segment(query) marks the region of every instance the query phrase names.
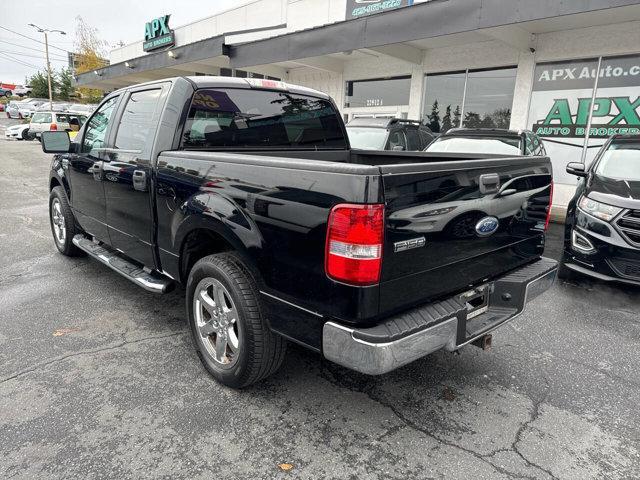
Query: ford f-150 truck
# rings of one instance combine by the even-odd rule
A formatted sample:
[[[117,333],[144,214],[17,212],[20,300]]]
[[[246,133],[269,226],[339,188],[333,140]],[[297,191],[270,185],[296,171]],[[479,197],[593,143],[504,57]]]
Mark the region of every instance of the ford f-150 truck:
[[[287,340],[319,352],[328,360],[367,374],[382,374],[442,348],[452,352],[470,343],[489,345],[490,332],[522,313],[526,303],[550,287],[556,278],[557,263],[542,256],[552,194],[552,167],[547,157],[352,150],[336,104],[324,93],[276,81],[201,76],[173,78],[129,87],[108,94],[71,143],[66,131],[42,133],[43,151],[53,154],[50,178],[50,223],[57,249],[66,256],[86,253],[150,292],[165,293],[178,284],[185,289],[187,316],[196,349],[207,371],[222,383],[239,389],[274,373],[283,361]]]

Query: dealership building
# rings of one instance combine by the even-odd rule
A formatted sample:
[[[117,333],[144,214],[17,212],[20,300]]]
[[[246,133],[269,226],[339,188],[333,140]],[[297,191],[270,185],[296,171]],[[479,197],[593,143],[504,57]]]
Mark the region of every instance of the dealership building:
[[[419,118],[438,131],[458,126],[492,128],[530,129],[542,136],[554,166],[556,185],[553,214],[560,217],[575,189],[576,179],[565,172],[565,164],[572,161],[590,162],[605,138],[614,133],[640,133],[640,0],[316,0],[256,0],[241,2],[237,7],[180,27],[171,25],[170,16],[162,15],[140,26],[140,39],[110,52],[110,66],[76,76],[80,86],[110,90],[141,82],[179,75],[216,75],[278,79],[324,91],[333,97],[346,121],[361,116]]]

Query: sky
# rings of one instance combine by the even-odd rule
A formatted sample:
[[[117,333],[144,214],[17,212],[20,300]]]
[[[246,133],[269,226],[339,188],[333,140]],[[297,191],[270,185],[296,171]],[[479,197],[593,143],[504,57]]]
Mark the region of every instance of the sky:
[[[98,29],[98,36],[114,47],[121,41],[127,44],[143,39],[145,23],[162,15],[171,14],[170,27],[174,28],[234,7],[246,3],[246,0],[100,0],[79,1],[61,0],[28,0],[29,8],[20,8],[20,2],[0,1],[2,8],[0,19],[0,82],[24,84],[26,78],[45,68],[44,43],[44,36],[27,24],[32,23],[47,29],[56,29],[65,31],[67,35],[49,34],[50,54],[52,69],[57,70],[67,65],[66,52],[73,50],[77,22],[76,17],[81,16],[87,24]],[[35,40],[28,39],[17,34],[25,35]]]

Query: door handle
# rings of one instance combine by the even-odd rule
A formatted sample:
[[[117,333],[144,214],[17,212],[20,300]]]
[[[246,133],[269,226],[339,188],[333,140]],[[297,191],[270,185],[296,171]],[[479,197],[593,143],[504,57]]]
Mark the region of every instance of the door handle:
[[[133,170],[133,185],[135,190],[140,191],[147,191],[147,179],[146,172],[142,170]]]
[[[479,189],[482,194],[487,194],[494,193],[498,192],[500,185],[500,179],[498,174],[493,173],[491,174],[484,174],[479,177]]]

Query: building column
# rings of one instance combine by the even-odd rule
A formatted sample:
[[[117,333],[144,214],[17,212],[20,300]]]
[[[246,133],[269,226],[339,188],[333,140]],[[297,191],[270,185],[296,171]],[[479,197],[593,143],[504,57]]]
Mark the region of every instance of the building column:
[[[424,69],[422,65],[413,65],[412,68],[409,102],[408,119],[417,120],[421,119],[421,114],[424,79]]]
[[[533,73],[535,66],[535,54],[526,52],[521,52],[519,56],[516,78],[510,125],[510,129],[517,130],[528,128],[527,122],[533,79]]]

